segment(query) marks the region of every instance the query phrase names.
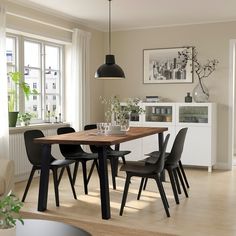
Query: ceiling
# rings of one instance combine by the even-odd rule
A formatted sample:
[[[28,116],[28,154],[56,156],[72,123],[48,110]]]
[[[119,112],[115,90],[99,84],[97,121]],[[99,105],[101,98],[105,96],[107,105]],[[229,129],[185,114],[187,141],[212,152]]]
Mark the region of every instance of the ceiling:
[[[180,25],[229,21],[236,20],[236,0],[114,0],[111,2],[112,6],[112,30],[128,30],[132,29],[145,28],[169,26]],[[70,18],[90,27],[107,32],[108,24],[108,0],[25,0],[9,0],[12,2],[39,9],[52,14]]]

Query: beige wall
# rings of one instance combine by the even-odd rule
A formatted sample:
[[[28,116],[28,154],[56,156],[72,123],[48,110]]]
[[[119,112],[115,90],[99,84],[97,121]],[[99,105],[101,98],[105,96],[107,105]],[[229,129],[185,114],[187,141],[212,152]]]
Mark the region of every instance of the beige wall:
[[[218,103],[218,123],[217,158],[217,164],[222,167],[226,166],[228,155],[228,114],[229,110],[228,103],[228,85],[229,57],[229,39],[236,39],[236,22],[229,23],[206,24],[186,26],[137,30],[112,33],[112,48],[113,52],[116,56],[116,61],[125,71],[127,79],[123,81],[105,81],[104,92],[104,96],[108,97],[115,94],[124,99],[128,97],[144,97],[147,95],[158,95],[170,101],[183,102],[187,92],[191,92],[197,82],[197,77],[192,84],[143,84],[143,49],[176,47],[187,46],[195,46],[199,52],[198,60],[204,63],[208,59],[216,58],[220,62],[217,70],[208,78],[205,81],[210,91],[210,101]]]

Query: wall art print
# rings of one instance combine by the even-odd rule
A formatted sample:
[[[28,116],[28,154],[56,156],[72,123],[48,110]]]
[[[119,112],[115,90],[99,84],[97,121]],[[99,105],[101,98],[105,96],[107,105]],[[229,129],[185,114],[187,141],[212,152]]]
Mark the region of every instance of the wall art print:
[[[184,50],[190,50],[192,54],[193,47],[181,47],[177,48],[171,48],[149,49],[143,49],[143,61],[144,83],[183,83],[193,83],[193,72],[192,74],[193,68],[192,69],[193,64],[192,61],[187,61],[182,58],[179,58],[179,52],[182,52]]]

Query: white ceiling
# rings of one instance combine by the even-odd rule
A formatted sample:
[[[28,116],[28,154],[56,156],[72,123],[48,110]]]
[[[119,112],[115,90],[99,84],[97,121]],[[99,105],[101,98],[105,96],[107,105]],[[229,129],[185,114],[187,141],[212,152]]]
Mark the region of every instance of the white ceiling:
[[[236,20],[236,0],[112,0],[112,30],[123,30],[167,26],[215,22]],[[9,0],[27,6],[39,9],[58,15],[70,17],[90,27],[100,30],[107,31],[108,25],[108,0],[29,0]]]

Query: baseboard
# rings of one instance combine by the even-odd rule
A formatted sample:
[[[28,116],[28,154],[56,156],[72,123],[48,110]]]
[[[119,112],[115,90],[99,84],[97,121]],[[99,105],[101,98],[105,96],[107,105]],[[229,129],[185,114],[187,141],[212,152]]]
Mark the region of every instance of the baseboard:
[[[214,169],[225,170],[231,170],[232,168],[233,167],[228,165],[230,164],[223,162],[219,162],[214,165]]]

